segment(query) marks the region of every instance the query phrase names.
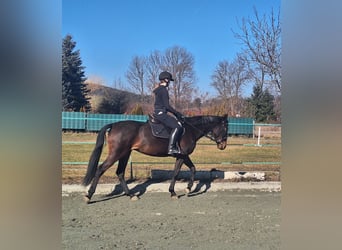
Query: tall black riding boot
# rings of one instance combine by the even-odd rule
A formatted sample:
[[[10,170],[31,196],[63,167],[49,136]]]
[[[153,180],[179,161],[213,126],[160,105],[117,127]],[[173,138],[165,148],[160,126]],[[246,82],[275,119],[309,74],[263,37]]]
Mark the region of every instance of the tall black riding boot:
[[[182,126],[181,128],[176,128],[172,130],[171,135],[169,141],[168,154],[174,156],[181,153],[180,149],[178,145],[178,142],[181,137],[183,130]]]

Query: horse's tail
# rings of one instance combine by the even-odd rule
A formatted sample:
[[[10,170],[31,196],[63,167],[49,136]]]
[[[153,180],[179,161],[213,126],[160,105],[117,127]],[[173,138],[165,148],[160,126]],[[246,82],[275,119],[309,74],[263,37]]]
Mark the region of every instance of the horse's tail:
[[[93,179],[95,175],[104,144],[105,137],[107,130],[108,129],[112,127],[112,124],[108,124],[103,127],[99,132],[97,138],[95,147],[92,153],[88,164],[87,171],[82,183],[85,186],[89,185]]]

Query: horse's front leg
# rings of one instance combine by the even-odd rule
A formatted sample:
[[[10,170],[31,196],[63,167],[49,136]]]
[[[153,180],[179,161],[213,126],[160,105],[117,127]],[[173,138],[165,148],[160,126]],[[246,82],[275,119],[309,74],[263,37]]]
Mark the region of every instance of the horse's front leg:
[[[186,189],[186,193],[190,193],[194,182],[196,170],[195,166],[189,157],[188,155],[184,160],[185,165],[189,167],[190,169],[191,174],[190,176],[190,180],[188,184],[188,187]]]
[[[177,158],[176,162],[175,163],[173,175],[170,186],[169,187],[169,191],[171,194],[171,198],[178,198],[178,197],[174,190],[176,180],[180,171],[182,165],[184,161],[185,160],[181,158]]]

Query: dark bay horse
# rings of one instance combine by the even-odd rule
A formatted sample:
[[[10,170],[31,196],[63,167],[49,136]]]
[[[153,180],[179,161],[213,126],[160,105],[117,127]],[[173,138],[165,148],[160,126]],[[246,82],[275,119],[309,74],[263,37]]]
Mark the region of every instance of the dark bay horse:
[[[148,122],[128,121],[122,121],[106,125],[99,131],[97,138],[95,147],[90,158],[86,174],[83,180],[83,186],[91,185],[85,198],[88,203],[94,193],[100,177],[117,161],[119,161],[116,173],[125,194],[133,198],[134,196],[129,190],[124,177],[126,166],[132,150],[135,150],[147,155],[159,157],[167,157],[168,143],[168,139],[158,138],[152,135],[151,128]],[[169,189],[172,197],[177,197],[174,188],[177,177],[183,163],[190,168],[191,176],[186,191],[190,192],[193,185],[196,168],[188,156],[194,151],[197,142],[201,137],[205,136],[216,142],[218,148],[221,150],[226,149],[228,132],[228,124],[227,115],[224,116],[202,116],[186,117],[184,123],[185,132],[180,142],[180,147],[183,154],[176,157],[173,176]],[[108,148],[108,155],[104,162],[98,166],[99,161],[103,147],[107,130],[108,132],[107,140]]]

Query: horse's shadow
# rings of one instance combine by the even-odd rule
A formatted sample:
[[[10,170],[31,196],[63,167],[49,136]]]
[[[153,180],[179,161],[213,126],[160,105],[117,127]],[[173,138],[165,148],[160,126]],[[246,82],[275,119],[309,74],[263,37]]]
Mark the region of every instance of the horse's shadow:
[[[131,193],[135,195],[139,198],[145,194],[147,190],[147,189],[150,185],[160,183],[164,181],[168,181],[168,179],[161,179],[157,180],[151,179],[149,179],[145,181],[145,182],[137,184],[134,188],[131,189]],[[192,197],[206,193],[211,187],[211,183],[214,179],[209,179],[207,180],[199,180],[194,189],[189,193],[187,195],[188,197]],[[180,198],[186,195],[187,194],[181,194],[177,196]],[[188,180],[184,180],[182,181],[186,181]],[[177,179],[180,180],[182,179]]]
[[[110,200],[118,198],[126,195],[123,190],[123,189],[120,184],[116,184],[112,192],[108,194],[101,196],[99,199],[88,201],[88,204],[92,204],[96,203]]]
[[[192,191],[186,196],[191,197],[192,197],[200,195],[206,193],[211,187],[212,180],[200,180],[197,184],[194,190]],[[205,187],[203,190],[204,185]]]
[[[210,175],[210,178],[206,179],[199,179],[197,185],[195,182],[195,187],[190,193],[186,194],[182,194],[178,195],[178,199],[184,196],[190,197],[194,197],[205,193],[210,190],[212,181],[218,178],[221,178],[221,173],[217,174],[219,172],[216,172],[216,175]],[[170,180],[168,178],[164,179],[157,179],[149,178],[143,182],[136,185],[130,189],[130,194],[135,196],[139,198],[145,194],[149,186],[155,184]],[[120,183],[117,183],[114,187],[113,191],[108,194],[103,196],[99,199],[89,202],[90,204],[114,199],[119,198],[126,195],[123,190]],[[127,181],[127,184],[133,183],[136,181],[133,179]],[[184,182],[189,180],[183,179]],[[182,181],[182,178],[177,179]]]
[[[91,204],[110,200],[122,197],[123,196],[127,196],[124,192],[124,191],[120,183],[116,183],[113,190],[111,193],[107,194],[96,200],[91,201],[87,204]],[[130,190],[130,194],[134,196],[139,198],[144,194],[146,193],[148,186],[149,186],[156,183],[160,183],[160,181],[158,180],[147,179],[147,180],[141,183],[139,183],[131,189]],[[127,184],[133,183],[136,180],[132,179],[127,181]]]

